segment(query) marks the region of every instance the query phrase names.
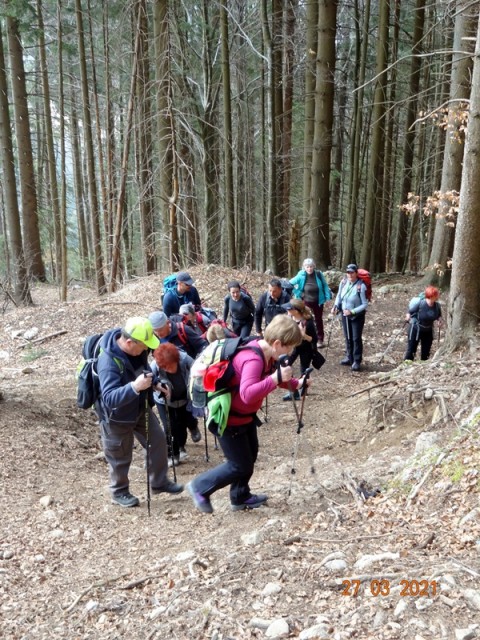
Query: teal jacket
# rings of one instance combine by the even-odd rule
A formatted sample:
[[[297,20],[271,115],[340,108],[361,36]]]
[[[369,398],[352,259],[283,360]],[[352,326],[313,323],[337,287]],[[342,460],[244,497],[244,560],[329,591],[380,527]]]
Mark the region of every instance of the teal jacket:
[[[319,295],[318,304],[321,305],[332,298],[332,293],[321,270],[315,270],[315,275],[319,290]],[[307,275],[306,271],[301,269],[295,277],[290,280],[290,283],[294,285],[292,296],[299,299],[303,298],[303,294]]]

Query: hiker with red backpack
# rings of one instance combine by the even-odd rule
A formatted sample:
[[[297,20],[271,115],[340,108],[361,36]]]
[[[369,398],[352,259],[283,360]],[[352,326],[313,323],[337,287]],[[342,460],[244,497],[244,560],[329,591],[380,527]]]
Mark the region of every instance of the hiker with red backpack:
[[[214,513],[210,498],[214,492],[229,485],[231,509],[236,511],[261,507],[268,499],[268,495],[251,493],[250,483],[259,448],[257,429],[260,423],[256,415],[267,395],[278,387],[295,390],[303,386],[304,379],[294,379],[291,365],[279,366],[274,371],[274,366],[283,355],[291,354],[294,348],[302,342],[302,335],[297,323],[285,314],[274,317],[266,328],[263,337],[250,342],[233,355],[231,362],[233,367],[233,374],[228,387],[230,393],[217,396],[220,398],[231,397],[231,402],[223,429],[216,432],[226,460],[221,464],[195,477],[187,486],[195,506],[201,513]],[[205,389],[207,386],[208,371],[205,375]]]
[[[318,336],[318,348],[324,347],[324,333],[323,316],[324,304],[332,298],[332,293],[322,272],[316,268],[314,260],[310,258],[306,258],[303,263],[303,267],[290,282],[294,287],[292,297],[296,299],[302,299],[307,307],[311,309],[314,315],[315,322]]]
[[[207,340],[197,331],[192,327],[182,322],[174,322],[169,319],[163,311],[155,311],[149,315],[149,319],[152,324],[155,334],[159,338],[161,342],[170,342],[187,353],[194,359],[208,344]]]
[[[238,336],[246,339],[251,333],[254,319],[255,305],[250,294],[243,289],[238,281],[232,281],[227,284],[228,293],[224,299],[223,320],[226,324],[229,315],[231,315],[233,332]]]
[[[352,371],[360,371],[363,354],[363,345],[362,336],[365,319],[366,310],[368,306],[367,289],[367,285],[359,276],[359,270],[357,265],[352,263],[347,266],[346,272],[346,276],[340,284],[333,309],[332,314],[337,314],[342,313],[341,318],[345,341],[346,346],[345,355],[340,364],[347,366],[351,366]]]

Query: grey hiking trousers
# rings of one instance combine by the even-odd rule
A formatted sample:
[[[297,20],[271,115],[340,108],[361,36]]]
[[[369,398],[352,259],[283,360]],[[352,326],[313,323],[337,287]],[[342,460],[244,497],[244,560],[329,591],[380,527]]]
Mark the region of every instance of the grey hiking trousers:
[[[112,495],[120,495],[129,490],[129,484],[128,473],[132,459],[134,436],[144,449],[146,449],[146,435],[145,412],[141,411],[136,423],[120,423],[112,421],[101,421],[100,425],[102,442],[105,457],[109,465],[110,489]],[[150,471],[149,478],[151,488],[161,488],[168,483],[167,473],[168,469],[167,448],[165,434],[151,408],[149,408],[149,432],[150,448],[149,465]]]

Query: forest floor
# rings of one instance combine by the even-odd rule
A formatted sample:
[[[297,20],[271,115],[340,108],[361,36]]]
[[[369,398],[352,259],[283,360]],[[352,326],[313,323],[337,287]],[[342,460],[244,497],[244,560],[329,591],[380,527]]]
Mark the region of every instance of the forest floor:
[[[33,289],[34,307],[16,308],[6,300],[0,318],[0,434],[1,438],[0,487],[2,514],[0,529],[0,639],[164,639],[333,638],[464,639],[480,637],[480,571],[479,432],[480,380],[477,339],[468,351],[409,365],[401,363],[406,340],[402,324],[408,300],[421,289],[420,278],[392,276],[374,282],[374,296],[365,327],[365,369],[357,374],[338,364],[344,350],[338,322],[326,323],[330,339],[326,365],[315,376],[304,406],[304,429],[298,434],[293,404],[283,402],[280,389],[269,397],[267,422],[259,429],[260,451],[251,489],[269,494],[268,505],[252,511],[231,512],[226,489],[213,495],[214,515],[198,514],[187,494],[153,497],[148,517],[142,452],[136,449],[130,476],[132,492],[142,500],[139,508],[123,509],[110,503],[95,414],[76,408],[74,374],[85,335],[121,325],[127,316],[148,314],[160,305],[161,276],[133,280],[116,293],[100,299],[80,284],[70,286],[68,303],[59,303],[56,288],[39,284]],[[225,283],[234,276],[243,280],[256,299],[270,278],[258,273],[228,271],[218,267],[197,267],[190,269],[207,304],[221,312]],[[187,444],[189,458],[176,469],[180,483],[223,460],[209,434],[207,462],[204,442]],[[396,334],[399,338],[381,361],[382,355]]]

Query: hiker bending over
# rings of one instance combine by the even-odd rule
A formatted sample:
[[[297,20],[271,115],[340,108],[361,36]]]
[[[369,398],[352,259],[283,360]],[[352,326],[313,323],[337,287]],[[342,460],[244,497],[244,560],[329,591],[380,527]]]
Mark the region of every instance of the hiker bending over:
[[[176,279],[177,283],[175,288],[167,290],[163,299],[163,310],[167,317],[171,316],[179,313],[180,306],[184,304],[191,303],[198,309],[201,307],[201,301],[198,291],[194,285],[194,281],[188,272],[178,272],[176,275]]]
[[[433,329],[434,323],[437,319],[440,327],[442,323],[441,308],[439,301],[439,291],[436,287],[428,286],[425,290],[424,297],[421,295],[414,298],[410,301],[409,307],[406,318],[409,322],[408,342],[404,360],[414,360],[419,342],[421,346],[421,360],[424,361],[429,358],[434,336]]]
[[[181,322],[174,322],[169,319],[164,312],[156,311],[149,315],[149,319],[152,324],[155,335],[159,338],[161,343],[169,342],[186,352],[194,359],[209,344],[200,332],[188,324]]]
[[[265,317],[265,326],[268,326],[275,316],[286,313],[282,305],[286,303],[290,300],[290,295],[283,290],[281,282],[279,278],[274,278],[269,282],[268,290],[261,295],[257,302],[255,309],[255,324],[256,332],[259,336],[263,336],[262,327],[262,318]]]
[[[199,442],[201,438],[197,420],[192,414],[188,396],[188,381],[193,360],[190,356],[170,343],[163,343],[153,351],[154,362],[151,366],[154,375],[160,379],[162,387],[162,392],[154,391],[154,399],[166,433],[169,446],[168,458],[173,458],[175,466],[188,457],[185,448],[188,428],[193,442]]]
[[[154,335],[152,325],[147,318],[134,317],[127,320],[123,328],[114,329],[106,332],[101,341],[101,350],[98,360],[97,366],[101,395],[95,406],[100,422],[101,434],[104,453],[109,466],[110,486],[113,502],[124,507],[133,507],[139,504],[139,499],[130,493],[128,473],[132,459],[134,436],[146,450],[148,424],[150,484],[152,493],[178,493],[183,491],[183,486],[169,480],[167,476],[168,469],[166,439],[157,419],[151,408],[153,404],[152,389],[152,374],[143,372],[150,371],[147,359],[147,350],[156,348],[159,344],[158,338]],[[148,411],[148,423],[145,419]]]
[[[251,297],[246,293],[241,290],[241,284],[237,281],[230,281],[227,286],[229,293],[224,299],[223,319],[226,324],[229,315],[231,315],[233,332],[238,336],[245,338],[250,336],[254,319],[255,305]]]
[[[226,461],[218,466],[195,477],[187,486],[196,508],[203,513],[212,513],[213,509],[210,498],[213,493],[222,488],[230,485],[230,497],[231,507],[233,511],[259,507],[267,501],[267,496],[263,494],[252,494],[249,484],[257,457],[258,445],[257,429],[259,422],[256,413],[260,408],[265,397],[278,387],[297,389],[304,383],[303,377],[299,380],[292,377],[292,367],[283,365],[273,372],[275,362],[284,354],[291,354],[295,346],[299,345],[302,339],[302,334],[297,324],[285,314],[274,318],[265,330],[264,337],[248,343],[248,347],[241,350],[233,356],[234,375],[229,385],[231,392],[231,405],[223,434],[218,437]],[[228,394],[218,396],[219,400]]]
[[[283,305],[288,314],[299,326],[302,336],[302,341],[293,351],[290,361],[291,366],[299,356],[300,360],[300,367],[301,375],[303,375],[312,362],[315,353],[318,353],[317,344],[317,333],[315,324],[311,310],[306,305],[301,299],[292,299],[291,301]],[[293,395],[289,392],[283,396],[283,401],[290,401]],[[300,395],[297,389],[294,393],[294,399],[299,401]]]
[[[316,269],[314,259],[308,258],[303,261],[303,267],[294,278],[289,281],[294,285],[292,297],[298,299],[303,299],[305,305],[312,310],[315,320],[316,327],[318,335],[318,345],[320,348],[324,346],[324,333],[323,316],[324,304],[333,297],[322,271]]]
[[[368,301],[366,296],[367,290],[365,283],[358,276],[358,268],[356,264],[348,264],[346,271],[346,277],[340,285],[339,289],[332,312],[334,314],[341,313],[342,324],[346,347],[345,352],[345,357],[341,360],[340,364],[348,366],[351,365],[352,371],[360,371],[363,354],[363,345],[362,336],[365,319],[365,313],[368,305]]]

